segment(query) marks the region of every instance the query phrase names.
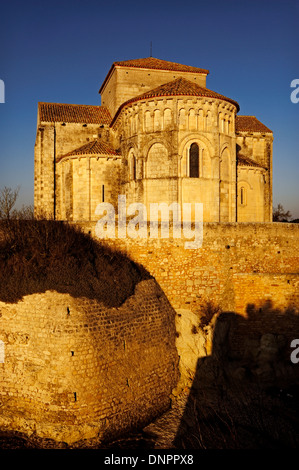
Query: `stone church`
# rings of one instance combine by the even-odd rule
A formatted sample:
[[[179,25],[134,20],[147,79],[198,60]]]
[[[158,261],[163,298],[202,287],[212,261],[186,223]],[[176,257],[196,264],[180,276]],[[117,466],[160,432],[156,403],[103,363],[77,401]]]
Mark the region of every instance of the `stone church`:
[[[101,105],[83,105],[39,102],[38,107],[37,130],[35,149],[35,214],[43,213],[58,220],[83,221],[93,221],[99,218],[95,213],[97,205],[102,202],[109,202],[117,209],[118,195],[126,195],[127,204],[140,201],[147,208],[152,203],[203,203],[203,222],[272,222],[272,154],[273,132],[253,116],[238,116],[239,106],[236,101],[207,88],[206,81],[209,70],[150,57],[141,59],[114,62],[100,88]]]

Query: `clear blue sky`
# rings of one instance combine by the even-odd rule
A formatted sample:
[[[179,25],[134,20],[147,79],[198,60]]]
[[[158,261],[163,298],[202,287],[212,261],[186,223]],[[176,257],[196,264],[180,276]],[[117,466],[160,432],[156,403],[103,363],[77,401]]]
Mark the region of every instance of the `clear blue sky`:
[[[150,56],[150,44],[152,40],[154,57],[209,69],[207,87],[238,101],[241,107],[240,114],[255,115],[274,132],[273,179],[274,206],[281,202],[295,217],[299,217],[299,131],[299,104],[293,104],[290,99],[292,79],[299,78],[298,43],[299,2],[295,0],[267,0],[236,1],[232,0],[138,1],[54,0],[47,2],[29,0],[23,1],[11,0],[0,3],[0,77],[5,83],[5,103],[0,105],[0,187],[21,185],[19,204],[33,204],[34,147],[38,101],[84,104],[100,104],[99,89],[113,61],[146,57]]]

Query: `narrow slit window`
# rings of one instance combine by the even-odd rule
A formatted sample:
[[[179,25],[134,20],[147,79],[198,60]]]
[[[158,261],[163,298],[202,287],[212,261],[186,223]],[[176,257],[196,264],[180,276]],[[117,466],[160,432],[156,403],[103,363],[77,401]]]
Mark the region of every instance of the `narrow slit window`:
[[[137,157],[133,156],[132,161],[132,179],[135,180],[136,180],[136,158]]]
[[[246,192],[244,187],[241,187],[240,192],[240,203],[241,205],[245,205],[246,203]]]
[[[190,147],[189,156],[189,174],[191,178],[198,178],[199,176],[199,148],[197,143],[192,143]]]
[[[102,187],[102,202],[105,202],[105,188],[103,184]]]

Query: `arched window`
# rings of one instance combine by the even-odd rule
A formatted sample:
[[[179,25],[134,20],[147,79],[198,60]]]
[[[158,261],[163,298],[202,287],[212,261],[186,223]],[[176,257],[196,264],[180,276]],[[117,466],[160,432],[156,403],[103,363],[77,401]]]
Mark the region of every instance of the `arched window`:
[[[224,133],[224,118],[222,113],[219,113],[219,131],[223,133]]]
[[[190,147],[189,154],[189,176],[192,178],[198,178],[199,176],[199,148],[197,143],[192,143]]]
[[[190,109],[189,112],[189,122],[188,124],[189,130],[196,130],[197,128],[197,120],[196,116],[195,111],[194,109]]]
[[[154,131],[160,131],[161,129],[161,113],[159,109],[156,109],[154,112]]]
[[[161,143],[155,142],[150,148],[147,155],[146,168],[146,178],[150,179],[153,178],[168,178],[170,173],[170,165],[169,167],[170,162],[168,156],[168,151],[166,147]]]
[[[182,108],[179,112],[179,128],[185,130],[186,128],[186,114],[185,109]]]
[[[204,130],[204,114],[202,109],[199,109],[198,114],[198,130],[200,130],[200,131]]]
[[[171,126],[172,122],[172,113],[170,109],[168,108],[167,107],[164,111],[164,129],[166,129]]]
[[[152,130],[152,120],[150,111],[145,111],[144,116],[144,128],[145,132],[151,132]]]
[[[206,116],[206,124],[205,128],[206,130],[210,130],[211,126],[212,117],[210,116],[212,116],[210,111],[207,111]]]

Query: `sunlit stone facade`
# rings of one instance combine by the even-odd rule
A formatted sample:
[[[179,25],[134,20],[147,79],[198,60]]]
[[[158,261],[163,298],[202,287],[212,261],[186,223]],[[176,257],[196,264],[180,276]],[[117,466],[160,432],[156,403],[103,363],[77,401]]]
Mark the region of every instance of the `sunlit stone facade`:
[[[237,102],[205,87],[208,70],[151,58],[114,62],[100,89],[102,106],[73,105],[53,103],[39,103],[37,133],[35,149],[35,211],[59,219],[76,221],[97,219],[96,208],[100,202],[109,202],[117,209],[118,194],[126,195],[127,205],[136,202],[143,203],[149,216],[151,203],[178,203],[182,208],[184,203],[202,203],[204,222],[268,222],[272,220],[272,132],[254,116],[238,116],[239,106]]]

